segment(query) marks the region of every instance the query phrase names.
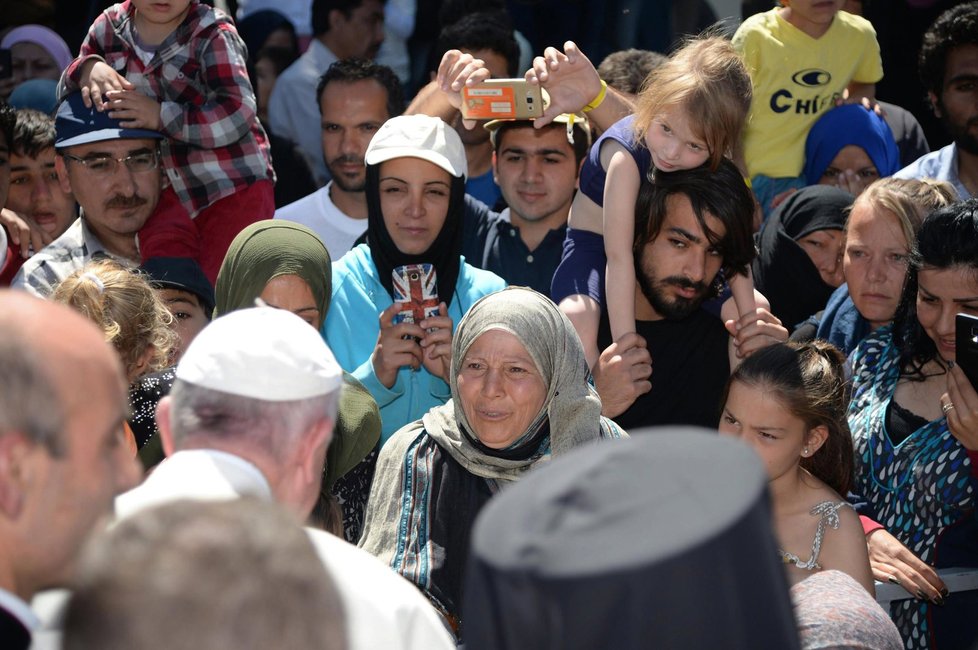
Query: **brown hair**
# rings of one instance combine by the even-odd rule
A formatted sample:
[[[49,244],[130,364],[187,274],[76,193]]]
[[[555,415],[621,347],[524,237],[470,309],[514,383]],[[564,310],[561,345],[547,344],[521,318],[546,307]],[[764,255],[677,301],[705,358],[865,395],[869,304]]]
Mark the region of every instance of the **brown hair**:
[[[111,260],[104,259],[90,262],[58,284],[51,296],[52,300],[69,306],[80,312],[102,329],[106,339],[119,353],[130,380],[135,379],[132,374],[148,350],[153,349],[144,373],[159,370],[168,366],[171,350],[178,339],[171,329],[172,315],[144,275],[132,271]]]
[[[788,342],[768,346],[752,354],[732,373],[725,388],[721,404],[726,402],[730,387],[736,381],[759,388],[774,395],[791,414],[804,422],[807,430],[824,425],[828,431],[828,436],[822,446],[810,456],[801,458],[800,466],[843,496],[848,492],[852,482],[854,467],[854,454],[850,432],[846,417],[850,394],[849,385],[845,373],[845,356],[830,343],[817,339],[808,342]]]
[[[678,106],[694,119],[694,126],[708,146],[710,167],[715,170],[723,156],[733,149],[741,134],[751,105],[752,89],[749,73],[742,59],[728,39],[717,36],[701,36],[688,41],[665,62],[650,73],[637,100],[635,124],[636,140],[643,140],[655,117],[668,107]]]

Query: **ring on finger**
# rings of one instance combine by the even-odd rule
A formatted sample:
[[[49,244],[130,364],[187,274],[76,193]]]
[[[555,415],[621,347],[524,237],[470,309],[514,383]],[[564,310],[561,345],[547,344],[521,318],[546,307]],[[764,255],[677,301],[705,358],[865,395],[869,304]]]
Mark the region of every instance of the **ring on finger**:
[[[951,410],[955,408],[954,404],[949,401],[949,402],[946,403],[942,405],[942,410],[945,415],[947,415]]]

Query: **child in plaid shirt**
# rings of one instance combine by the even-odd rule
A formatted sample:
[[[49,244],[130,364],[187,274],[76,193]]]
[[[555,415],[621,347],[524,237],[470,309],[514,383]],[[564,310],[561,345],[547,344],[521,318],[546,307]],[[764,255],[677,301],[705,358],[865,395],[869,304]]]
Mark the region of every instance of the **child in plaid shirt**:
[[[196,258],[213,283],[230,242],[245,226],[274,214],[273,173],[267,137],[257,118],[255,97],[246,69],[246,49],[229,16],[195,0],[128,0],[107,9],[92,25],[78,57],[66,70],[62,80],[65,93],[80,89],[86,104],[119,119],[124,127],[154,129],[165,135],[160,152],[169,184],[164,193],[174,193],[177,200],[164,200],[139,232],[140,254],[144,260],[155,256]]]

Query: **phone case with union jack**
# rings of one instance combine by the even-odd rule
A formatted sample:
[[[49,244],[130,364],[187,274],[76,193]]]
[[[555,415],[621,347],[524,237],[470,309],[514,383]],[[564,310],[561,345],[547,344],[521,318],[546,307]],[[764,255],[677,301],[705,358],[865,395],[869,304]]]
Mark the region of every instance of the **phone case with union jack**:
[[[394,302],[402,306],[393,319],[394,324],[402,322],[419,323],[427,318],[438,314],[439,300],[437,291],[436,274],[433,265],[426,263],[399,266],[393,269],[392,278]]]

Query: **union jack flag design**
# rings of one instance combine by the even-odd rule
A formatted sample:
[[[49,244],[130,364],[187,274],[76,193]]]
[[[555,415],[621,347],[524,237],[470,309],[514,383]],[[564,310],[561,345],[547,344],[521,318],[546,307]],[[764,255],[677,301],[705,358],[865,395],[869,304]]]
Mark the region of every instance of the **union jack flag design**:
[[[434,267],[430,264],[411,264],[397,267],[393,271],[393,284],[394,302],[401,304],[402,308],[395,316],[393,323],[407,322],[418,323],[427,318],[438,314],[439,300],[437,292],[436,273]]]

